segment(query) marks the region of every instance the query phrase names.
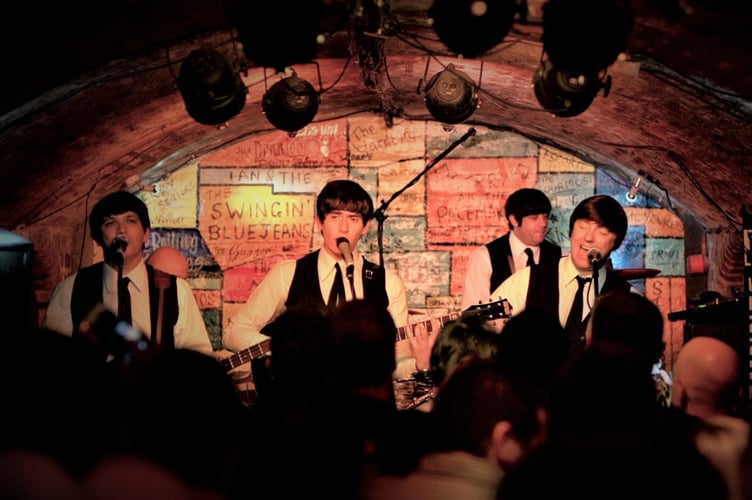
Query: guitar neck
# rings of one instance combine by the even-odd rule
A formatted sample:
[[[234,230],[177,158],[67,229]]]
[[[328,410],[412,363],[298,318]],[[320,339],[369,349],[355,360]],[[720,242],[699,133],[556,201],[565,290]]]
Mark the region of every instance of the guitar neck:
[[[401,327],[397,328],[396,339],[398,341],[407,339],[414,326],[421,325],[425,326],[427,333],[437,333],[447,323],[460,317],[461,313],[457,312],[453,312],[439,317],[432,317],[426,320],[420,321]],[[433,332],[434,324],[438,324],[438,330]]]
[[[397,328],[396,339],[398,341],[407,339],[415,326],[420,325],[425,326],[427,333],[432,334],[438,333],[448,322],[458,319],[461,315],[476,315],[487,320],[511,317],[511,307],[506,299],[491,303],[474,305],[462,312],[454,312],[420,321]],[[242,350],[227,358],[220,360],[221,363],[228,371],[250,361],[271,355],[270,339],[268,338],[259,343]],[[433,331],[436,325],[437,330]]]
[[[270,355],[270,339],[266,339],[238,352],[233,355],[219,361],[228,371],[250,361]]]

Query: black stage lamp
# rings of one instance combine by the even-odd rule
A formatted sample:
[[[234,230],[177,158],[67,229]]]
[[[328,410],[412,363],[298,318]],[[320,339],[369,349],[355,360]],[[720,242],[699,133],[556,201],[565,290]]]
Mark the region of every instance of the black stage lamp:
[[[301,78],[293,71],[292,76],[284,78],[274,84],[267,90],[262,99],[262,107],[268,121],[276,128],[288,132],[290,137],[294,137],[298,131],[310,123],[317,113],[320,101],[320,95],[309,82]]]
[[[423,94],[429,113],[437,120],[446,124],[454,124],[462,122],[471,116],[478,107],[479,97],[479,89],[468,75],[456,69],[453,64],[448,64],[446,69],[435,74],[425,86],[419,84],[419,92]]]
[[[519,9],[517,0],[434,0],[428,12],[434,30],[444,44],[453,52],[467,58],[475,58],[501,43],[513,24],[515,15]]]
[[[544,108],[559,117],[572,117],[584,112],[590,105],[601,88],[605,88],[604,98],[607,94],[610,87],[610,77],[607,77],[605,83],[601,79],[599,73],[580,74],[561,70],[554,67],[550,59],[544,58],[541,62],[534,75],[534,91],[537,99]]]
[[[212,49],[198,49],[191,52],[181,64],[177,84],[183,98],[187,112],[196,122],[207,125],[222,125],[239,113],[244,107],[248,91],[239,75],[239,72],[226,57]]]

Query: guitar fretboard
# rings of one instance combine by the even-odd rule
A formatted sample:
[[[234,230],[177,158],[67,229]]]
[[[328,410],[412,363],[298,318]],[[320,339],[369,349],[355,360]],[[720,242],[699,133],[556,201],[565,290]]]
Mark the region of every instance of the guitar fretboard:
[[[258,343],[253,345],[248,348],[244,349],[233,355],[220,361],[227,371],[255,359],[257,359],[271,354],[270,343],[270,339],[266,339]]]
[[[407,339],[410,335],[414,327],[418,325],[425,325],[427,333],[431,334],[438,333],[445,324],[460,317],[461,313],[455,312],[449,314],[437,317],[433,317],[423,321],[419,321],[405,326],[397,328],[396,339],[398,341]],[[434,331],[434,325],[437,324],[438,326],[436,331]]]
[[[463,315],[476,315],[482,318],[489,319],[507,318],[511,317],[511,307],[506,299],[502,299],[496,302],[475,305],[462,312],[455,312],[421,321],[397,328],[396,340],[406,340],[411,333],[414,327],[421,324],[425,326],[427,333],[431,334],[438,333],[447,323],[456,319]],[[269,338],[242,350],[227,358],[219,361],[228,371],[250,361],[271,355],[270,340]]]

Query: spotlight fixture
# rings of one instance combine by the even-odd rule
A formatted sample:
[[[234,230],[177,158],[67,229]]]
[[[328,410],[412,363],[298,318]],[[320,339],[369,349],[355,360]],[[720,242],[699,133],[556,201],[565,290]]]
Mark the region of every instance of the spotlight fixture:
[[[291,76],[282,79],[267,90],[262,99],[262,107],[268,121],[276,128],[288,132],[290,137],[294,137],[298,131],[310,123],[317,113],[320,101],[320,96],[309,82],[301,78],[293,71]]]
[[[636,199],[644,173],[642,170],[638,170],[638,175],[629,190],[625,196],[626,200],[630,203],[634,203]]]
[[[239,72],[228,59],[217,51],[212,49],[198,49],[191,52],[181,64],[177,84],[183,98],[187,113],[199,123],[207,125],[222,125],[240,112],[245,105],[247,89],[239,76]]]
[[[610,66],[627,47],[627,41],[634,23],[634,15],[628,0],[548,0],[542,5],[543,19],[543,50],[556,68],[578,74],[596,73]]]
[[[560,70],[554,67],[550,59],[544,57],[536,71],[533,79],[535,95],[540,104],[547,110],[559,117],[572,117],[584,112],[590,105],[601,88],[605,88],[604,97],[608,94],[610,87],[610,77],[605,78],[605,83],[597,72],[581,74]]]
[[[453,52],[467,58],[475,58],[501,43],[513,24],[515,15],[518,11],[518,1],[514,0],[434,0],[428,12],[434,30],[444,44]]]
[[[428,111],[437,120],[446,124],[454,124],[462,122],[471,116],[478,107],[479,99],[479,89],[468,75],[461,71],[457,70],[453,64],[448,64],[446,69],[437,73],[424,85],[421,79],[418,90],[424,97]]]
[[[224,5],[230,21],[236,29],[246,57],[255,67],[270,67],[279,72],[295,64],[309,63],[315,56],[319,46],[317,41],[323,20],[325,2],[318,0],[276,0],[272,1],[250,0],[225,0]]]

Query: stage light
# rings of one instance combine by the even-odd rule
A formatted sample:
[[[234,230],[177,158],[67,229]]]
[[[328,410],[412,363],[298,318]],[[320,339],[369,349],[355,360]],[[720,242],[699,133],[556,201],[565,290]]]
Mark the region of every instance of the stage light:
[[[239,76],[239,72],[228,59],[214,49],[198,49],[191,52],[181,64],[177,84],[183,98],[187,113],[197,122],[207,125],[222,125],[235,116],[243,109],[246,99],[247,89]]]
[[[428,14],[434,30],[444,44],[453,52],[466,58],[475,58],[501,43],[513,24],[515,15],[519,9],[517,0],[435,0],[429,9]]]
[[[437,120],[446,124],[454,124],[462,122],[471,116],[478,107],[479,97],[479,89],[468,75],[456,69],[453,64],[448,64],[446,69],[437,73],[423,86],[423,79],[419,85],[419,93],[423,94],[429,113]]]
[[[317,113],[320,101],[320,96],[309,82],[301,78],[293,71],[292,76],[281,79],[269,88],[262,98],[262,108],[268,121],[276,128],[288,132],[290,137],[294,137],[298,131],[310,123]]]
[[[319,46],[317,39],[321,33],[325,3],[320,0],[225,0],[224,5],[230,21],[237,31],[237,35],[247,59],[255,66],[273,68],[278,72],[282,72],[288,67],[309,62],[315,58]]]
[[[559,117],[572,117],[584,112],[590,105],[601,88],[605,88],[604,97],[608,92],[610,85],[610,77],[603,81],[598,73],[580,74],[560,70],[554,67],[550,59],[544,58],[534,74],[534,91],[537,99],[544,108]]]
[[[640,185],[642,181],[642,177],[645,173],[641,170],[639,170],[638,175],[629,190],[625,196],[627,202],[632,203],[635,201],[639,191]]]
[[[627,0],[548,0],[542,5],[543,19],[543,50],[556,68],[572,73],[581,74],[597,73],[609,67],[627,47],[627,41],[634,23],[634,16]]]

